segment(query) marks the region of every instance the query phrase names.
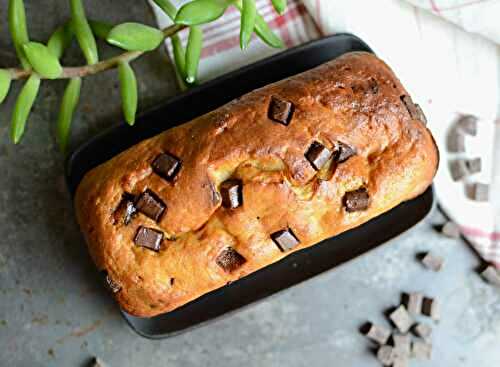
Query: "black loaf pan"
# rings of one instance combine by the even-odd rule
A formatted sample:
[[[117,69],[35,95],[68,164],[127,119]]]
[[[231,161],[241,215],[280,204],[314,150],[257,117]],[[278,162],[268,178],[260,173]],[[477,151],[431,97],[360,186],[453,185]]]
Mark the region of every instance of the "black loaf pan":
[[[122,311],[124,317],[133,330],[142,336],[154,339],[165,338],[197,326],[243,307],[333,268],[382,244],[412,227],[426,216],[433,206],[433,192],[431,188],[414,200],[406,202],[361,226],[311,247],[292,254],[280,261],[231,284],[207,294],[171,312],[151,318],[137,318]],[[338,34],[317,40],[283,52],[277,55],[250,65],[206,83],[168,101],[164,104],[140,117],[133,128],[121,124],[106,131],[92,139],[73,153],[67,163],[66,172],[69,189],[73,193],[86,172],[139,142],[210,111],[250,91],[315,67],[348,52],[357,51],[373,52],[361,39],[349,34]]]

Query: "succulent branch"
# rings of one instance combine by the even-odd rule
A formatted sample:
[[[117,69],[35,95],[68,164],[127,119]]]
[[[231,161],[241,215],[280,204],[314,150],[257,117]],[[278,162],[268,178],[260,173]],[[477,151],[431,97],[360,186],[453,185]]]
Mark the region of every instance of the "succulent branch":
[[[68,144],[73,116],[77,109],[82,83],[85,77],[113,69],[118,69],[123,112],[126,122],[130,125],[134,125],[138,102],[137,80],[131,63],[146,53],[156,50],[167,39],[171,40],[173,48],[173,57],[182,90],[195,84],[203,43],[203,33],[200,25],[214,21],[221,17],[230,6],[235,6],[241,14],[240,46],[243,51],[248,45],[253,33],[271,47],[279,48],[284,46],[280,38],[274,34],[257,10],[255,0],[192,0],[178,9],[168,0],[153,0],[175,24],[161,30],[139,23],[125,23],[114,25],[94,20],[89,20],[86,16],[82,0],[70,0],[71,17],[68,22],[56,29],[46,44],[30,41],[23,0],[10,0],[8,12],[9,28],[21,67],[0,68],[0,104],[4,101],[9,92],[12,82],[18,80],[26,80],[17,98],[11,117],[11,139],[15,144],[19,143],[23,135],[30,112],[35,101],[42,81],[56,79],[69,79],[62,101],[57,124],[57,140],[62,151],[66,151]],[[87,65],[73,67],[65,67],[59,62],[65,51],[74,40],[77,41]],[[100,39],[111,45],[123,50],[119,55],[100,61],[96,39]],[[281,14],[286,8],[286,0],[271,0],[276,11]],[[185,28],[189,28],[188,42],[184,48],[178,33]]]

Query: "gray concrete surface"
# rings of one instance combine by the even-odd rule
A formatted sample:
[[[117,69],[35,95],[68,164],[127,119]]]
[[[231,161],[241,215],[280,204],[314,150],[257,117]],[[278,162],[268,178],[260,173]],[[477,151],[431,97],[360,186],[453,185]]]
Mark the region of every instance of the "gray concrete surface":
[[[63,159],[54,145],[53,130],[59,98],[64,85],[58,82],[51,82],[44,85],[21,145],[13,146],[8,140],[9,112],[14,101],[12,95],[0,110],[0,312],[0,366],[38,367],[45,366],[86,366],[92,356],[97,355],[111,367],[174,366],[291,366],[379,366],[369,350],[371,345],[357,330],[367,319],[386,324],[383,311],[399,302],[400,291],[419,290],[442,301],[442,321],[435,326],[433,362],[412,364],[412,366],[459,366],[490,367],[500,365],[500,291],[484,284],[474,272],[479,262],[471,251],[461,242],[441,237],[432,230],[431,222],[442,220],[436,215],[388,244],[335,270],[279,294],[230,317],[168,340],[150,341],[137,336],[122,321],[116,307],[103,289],[86,251],[74,219],[70,202],[63,180]],[[86,81],[81,108],[75,123],[73,142],[76,146],[121,117],[116,75],[110,72]],[[163,54],[155,54],[133,65],[139,74],[142,108],[176,93],[172,71]],[[44,40],[51,29],[67,17],[66,1],[26,0],[33,38]],[[142,1],[86,0],[92,17],[116,21],[137,20],[152,22],[152,17]],[[425,270],[415,259],[415,253],[430,249],[446,257],[444,270],[437,274]],[[10,46],[5,22],[0,22],[0,63],[8,62]],[[6,19],[7,0],[0,0],[0,19]],[[67,59],[68,64],[78,62],[78,50],[74,48]]]

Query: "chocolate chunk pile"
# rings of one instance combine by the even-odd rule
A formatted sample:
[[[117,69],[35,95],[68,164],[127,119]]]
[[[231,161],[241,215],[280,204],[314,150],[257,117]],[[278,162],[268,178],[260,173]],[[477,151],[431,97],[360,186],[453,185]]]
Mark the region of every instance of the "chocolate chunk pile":
[[[482,163],[481,158],[477,157],[471,158],[467,158],[466,137],[472,138],[476,136],[478,132],[478,118],[471,115],[462,115],[455,122],[448,133],[447,140],[447,149],[449,153],[455,153],[455,156],[451,158],[448,164],[450,175],[453,181],[458,182],[463,182],[466,196],[471,200],[479,202],[484,202],[489,200],[489,184],[477,182],[474,176],[478,174],[482,171]]]
[[[431,325],[423,320],[423,316],[431,317],[434,321],[438,321],[439,317],[437,300],[425,296],[417,291],[411,293],[404,293],[402,297],[403,303],[394,309],[388,316],[390,323],[394,328],[389,328],[384,326],[371,323],[367,324],[363,331],[366,337],[376,343],[378,348],[376,354],[377,358],[383,366],[402,367],[409,366],[410,359],[425,360],[430,360],[432,355],[432,329]]]

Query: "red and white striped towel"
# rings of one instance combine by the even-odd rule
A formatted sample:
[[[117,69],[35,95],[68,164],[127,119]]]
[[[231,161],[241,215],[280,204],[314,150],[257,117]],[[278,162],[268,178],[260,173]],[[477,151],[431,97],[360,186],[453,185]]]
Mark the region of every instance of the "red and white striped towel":
[[[324,33],[351,32],[361,37],[385,60],[389,63],[418,102],[424,107],[442,154],[441,166],[435,181],[436,192],[441,205],[461,227],[463,233],[484,259],[495,264],[500,268],[500,210],[492,205],[493,200],[500,203],[500,197],[493,191],[492,203],[474,203],[465,197],[462,183],[453,183],[446,163],[450,157],[446,152],[446,133],[458,113],[474,113],[482,118],[477,138],[467,140],[467,151],[483,159],[483,172],[473,179],[500,186],[500,170],[494,171],[495,120],[499,98],[498,73],[500,62],[500,54],[493,43],[467,33],[419,8],[400,0],[380,0],[376,1],[356,0],[289,0],[289,8],[283,16],[279,16],[272,8],[270,0],[256,0],[259,12],[284,41],[288,48],[319,37]],[[281,51],[270,49],[254,36],[248,49],[243,52],[239,49],[239,13],[234,9],[229,9],[224,16],[215,22],[204,26],[204,47],[200,65],[199,78],[202,82]],[[430,1],[432,12],[439,13],[436,9],[448,7],[459,0],[408,0],[425,8],[424,1]],[[159,25],[164,27],[172,22],[154,6]],[[495,161],[500,167],[500,148]],[[187,32],[183,31],[181,37],[185,45]],[[497,147],[500,147],[500,133],[497,133]],[[175,4],[180,5],[186,0],[177,0]]]
[[[230,7],[223,16],[216,21],[203,26],[203,48],[199,71],[199,80],[202,82],[213,78],[282,51],[278,49],[273,49],[264,44],[254,35],[248,48],[244,51],[240,50],[239,43],[240,12],[234,7]],[[269,0],[256,0],[258,13],[263,16],[273,31],[280,36],[288,48],[298,45],[319,37],[320,33],[314,21],[307,11],[303,3],[298,0],[291,0],[285,13],[281,17],[275,12]],[[172,22],[154,6],[159,25],[164,28]],[[182,41],[185,46],[189,31],[183,30],[180,35]],[[173,1],[177,6],[187,1]],[[168,41],[167,45],[171,53],[171,46]]]

